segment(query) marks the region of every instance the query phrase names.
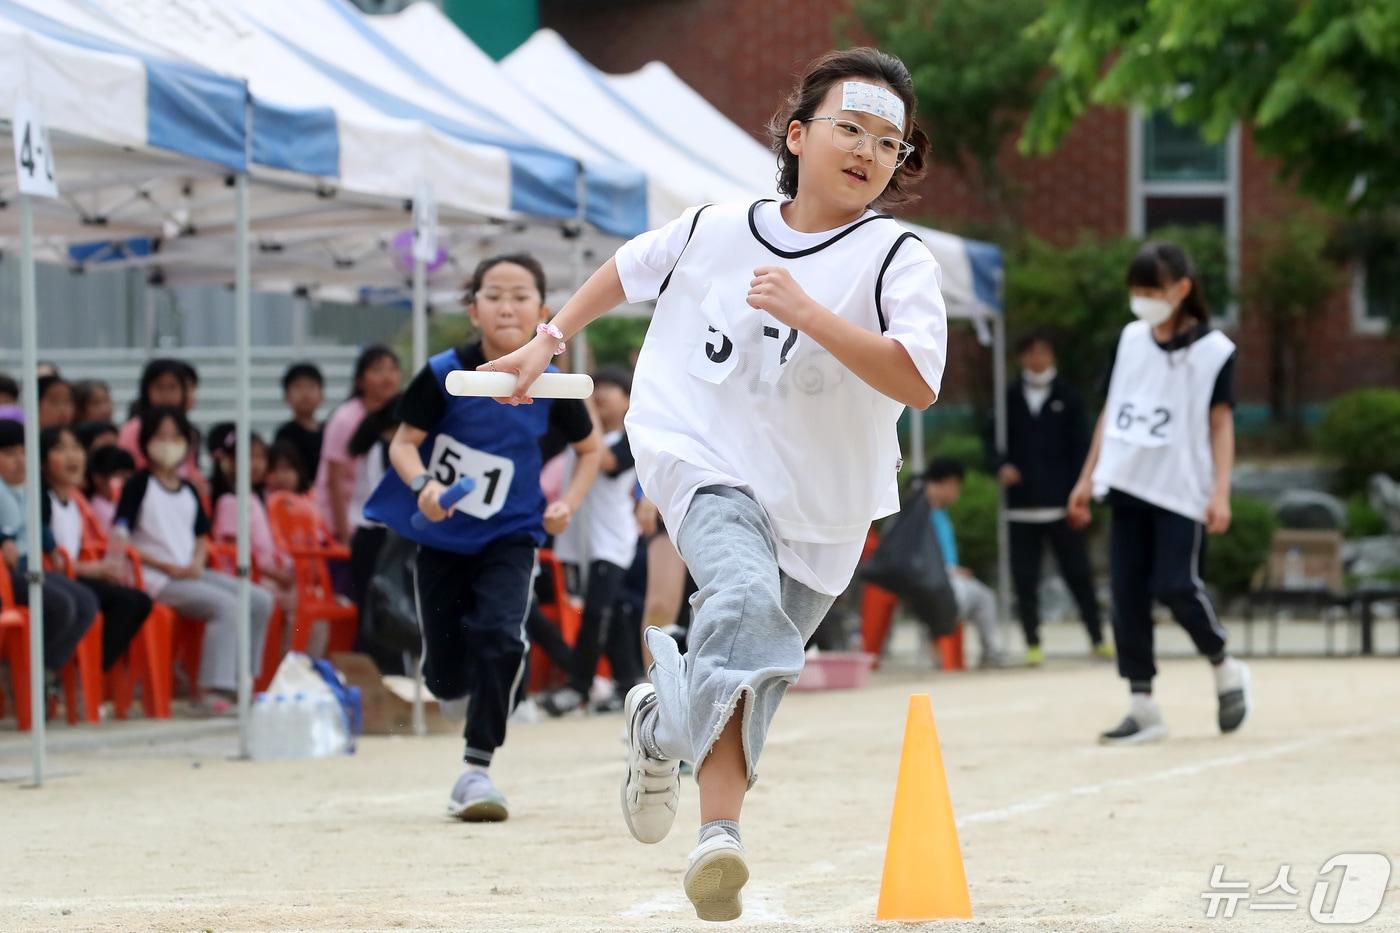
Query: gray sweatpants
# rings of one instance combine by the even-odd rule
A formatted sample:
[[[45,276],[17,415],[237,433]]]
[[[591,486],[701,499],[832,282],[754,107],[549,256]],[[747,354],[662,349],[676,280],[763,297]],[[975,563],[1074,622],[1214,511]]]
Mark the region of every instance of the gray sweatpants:
[[[699,588],[691,601],[693,612],[686,656],[681,656],[674,640],[657,629],[647,629],[648,646],[654,656],[651,675],[658,699],[651,728],[656,745],[666,757],[694,762],[696,775],[741,698],[744,702],[741,734],[750,786],[756,781],[756,767],[769,726],[787,687],[796,680],[804,664],[804,647],[834,601],[786,576],[778,566],[774,532],[761,506],[746,491],[718,486],[699,490],[676,537],[677,547]]]
[[[170,579],[154,597],[180,614],[206,621],[198,684],[201,689],[237,690],[237,605],[238,582],[234,577],[206,569],[201,577],[193,580]],[[251,656],[253,677],[259,675],[268,622],[274,605],[273,595],[262,586],[252,585],[250,600]]]

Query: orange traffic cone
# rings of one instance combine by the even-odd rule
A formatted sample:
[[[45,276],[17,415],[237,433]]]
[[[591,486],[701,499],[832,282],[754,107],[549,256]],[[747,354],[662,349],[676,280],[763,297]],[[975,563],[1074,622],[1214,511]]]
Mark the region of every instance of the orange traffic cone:
[[[972,917],[970,898],[929,695],[911,695],[877,914],[877,920],[916,921],[962,918]]]

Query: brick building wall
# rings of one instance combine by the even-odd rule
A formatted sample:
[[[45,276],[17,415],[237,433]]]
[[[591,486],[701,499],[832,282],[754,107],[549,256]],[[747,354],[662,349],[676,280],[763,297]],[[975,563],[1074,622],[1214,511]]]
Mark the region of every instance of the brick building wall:
[[[765,124],[808,60],[837,45],[836,21],[848,8],[845,0],[563,0],[541,0],[541,24],[556,30],[591,62],[606,72],[630,72],[653,60],[661,60],[737,124],[763,140]],[[1080,118],[1057,151],[1047,157],[1023,158],[1009,139],[1000,158],[1002,171],[1016,189],[1015,217],[1038,237],[1064,245],[1089,232],[1109,237],[1124,234],[1129,228],[1129,115],[1097,108]],[[1389,385],[1400,382],[1400,343],[1391,338],[1358,334],[1353,327],[1348,292],[1344,287],[1330,300],[1325,316],[1312,327],[1305,397],[1315,403],[1362,385]],[[1248,131],[1240,139],[1240,274],[1247,277],[1251,262],[1246,238],[1254,227],[1296,209],[1304,202],[1288,186],[1276,180],[1274,164],[1257,155]],[[986,199],[952,170],[935,166],[918,188],[921,199],[902,213],[941,229],[973,231],[988,224],[994,213]],[[1241,400],[1258,403],[1267,399],[1268,359],[1266,336],[1256,317],[1246,311],[1233,334],[1241,346],[1238,393]],[[990,361],[963,328],[955,331],[951,346],[946,398],[974,401],[986,398],[980,366],[959,365],[965,361]]]

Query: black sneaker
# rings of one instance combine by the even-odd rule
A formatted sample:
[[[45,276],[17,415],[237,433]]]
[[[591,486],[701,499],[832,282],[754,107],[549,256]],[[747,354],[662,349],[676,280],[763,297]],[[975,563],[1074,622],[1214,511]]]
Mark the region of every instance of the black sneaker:
[[[1159,719],[1150,723],[1141,723],[1131,715],[1125,717],[1119,725],[1113,729],[1102,733],[1099,737],[1100,744],[1139,744],[1158,741],[1166,737],[1167,731],[1165,724]]]

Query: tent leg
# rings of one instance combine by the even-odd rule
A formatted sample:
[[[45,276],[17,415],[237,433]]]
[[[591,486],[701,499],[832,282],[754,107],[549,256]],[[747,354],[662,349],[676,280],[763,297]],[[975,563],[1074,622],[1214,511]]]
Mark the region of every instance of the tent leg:
[[[24,431],[26,474],[24,482],[29,620],[30,711],[34,787],[43,786],[46,758],[46,721],[45,670],[43,662],[44,622],[42,583],[41,501],[37,372],[37,304],[34,259],[33,203],[30,195],[20,193],[18,197],[21,239],[20,288],[22,351],[22,397],[25,421]],[[0,563],[0,572],[10,572]],[[16,704],[26,702],[17,696]]]
[[[250,542],[248,513],[251,496],[249,468],[250,403],[250,319],[249,180],[246,173],[236,177],[236,271],[235,275],[236,337],[235,367],[236,373],[236,489],[237,503],[236,571],[238,583],[237,692],[239,731],[239,758],[250,758],[249,725],[252,680]]]
[[[424,261],[416,255],[417,250],[415,245],[412,286],[412,311],[411,316],[413,367],[415,374],[426,364],[428,354],[427,345],[427,306],[426,269]],[[412,713],[412,727],[414,736],[423,736],[427,734],[426,719],[424,705],[424,683],[421,659],[414,669],[414,683]]]
[[[994,427],[996,448],[999,452],[1007,450],[1007,418],[1006,403],[1007,383],[1006,360],[1006,333],[1004,316],[998,313],[993,321]],[[997,540],[998,544],[997,581],[998,602],[1002,612],[1009,612],[1011,604],[1010,583],[1009,526],[1007,517],[1006,490],[998,484]]]
[[[926,468],[924,412],[913,408],[906,409],[910,419],[909,435],[910,439],[910,460],[914,476],[921,476]]]

